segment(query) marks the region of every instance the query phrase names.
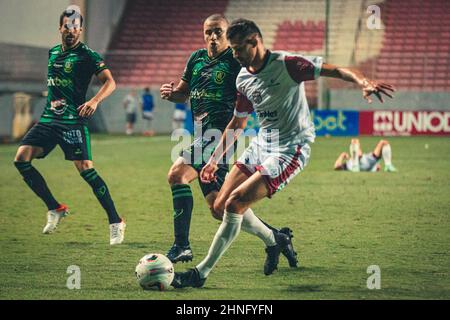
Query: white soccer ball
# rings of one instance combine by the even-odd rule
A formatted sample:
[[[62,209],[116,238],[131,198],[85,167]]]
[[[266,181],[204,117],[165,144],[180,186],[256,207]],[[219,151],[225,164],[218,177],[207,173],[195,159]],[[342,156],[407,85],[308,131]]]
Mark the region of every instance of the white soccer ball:
[[[148,290],[157,287],[160,291],[167,290],[172,282],[174,277],[174,270],[172,262],[168,259],[165,255],[156,253],[150,253],[141,258],[139,262],[136,267],[135,272],[136,277],[139,284],[144,290]]]

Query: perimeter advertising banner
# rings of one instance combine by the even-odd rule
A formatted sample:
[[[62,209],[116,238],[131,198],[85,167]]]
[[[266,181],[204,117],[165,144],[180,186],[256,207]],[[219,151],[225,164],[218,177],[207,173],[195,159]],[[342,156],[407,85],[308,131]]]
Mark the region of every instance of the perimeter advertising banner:
[[[372,111],[328,110],[311,110],[311,117],[315,126],[317,136],[354,136],[363,135],[386,136],[435,135],[450,136],[450,111],[402,111],[394,110]],[[254,112],[249,117],[246,131],[257,132],[259,128],[258,120]],[[185,128],[192,132],[192,118],[188,115],[185,125]]]
[[[401,111],[386,110],[382,111],[359,111],[359,135],[390,136],[430,135],[450,135],[450,111]]]
[[[316,131],[316,136],[324,136],[328,135],[333,136],[357,136],[359,131],[358,129],[359,117],[359,111],[328,110],[311,110],[311,117],[314,123]]]

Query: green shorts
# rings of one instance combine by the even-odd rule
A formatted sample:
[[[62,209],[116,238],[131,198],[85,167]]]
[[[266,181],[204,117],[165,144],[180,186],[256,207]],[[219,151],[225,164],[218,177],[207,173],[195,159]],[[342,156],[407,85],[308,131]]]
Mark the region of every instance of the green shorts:
[[[90,135],[87,126],[80,124],[43,123],[37,123],[27,133],[20,143],[20,145],[27,145],[41,147],[45,151],[37,158],[45,158],[58,144],[64,152],[66,160],[92,160],[90,141]]]
[[[184,163],[191,166],[199,173],[200,173],[203,168],[211,155],[214,151],[217,144],[214,140],[209,140],[202,138],[198,138],[186,149],[180,152],[180,156],[184,159]],[[216,171],[216,175],[217,181],[209,183],[204,183],[198,178],[199,183],[203,194],[206,197],[210,193],[214,191],[219,191],[222,186],[229,171],[229,164],[224,162],[218,165],[218,170]]]

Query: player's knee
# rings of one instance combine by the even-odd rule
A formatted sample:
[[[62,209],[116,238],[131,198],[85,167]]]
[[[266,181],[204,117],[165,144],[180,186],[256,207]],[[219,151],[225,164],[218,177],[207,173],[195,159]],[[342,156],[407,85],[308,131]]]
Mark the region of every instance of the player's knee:
[[[182,175],[180,171],[175,169],[171,169],[168,174],[167,176],[167,180],[170,185],[181,184],[182,182]]]
[[[225,210],[228,212],[239,213],[243,206],[242,198],[241,194],[238,192],[232,192],[227,200],[226,199],[225,206]]]
[[[77,169],[80,173],[89,169],[93,168],[93,163],[90,161],[74,161],[74,164]]]
[[[32,160],[31,153],[32,152],[28,152],[27,149],[22,148],[24,147],[19,147],[19,148],[16,153],[14,160],[14,162],[28,162]]]
[[[212,214],[214,218],[218,220],[222,220],[223,216],[224,209],[225,205],[224,202],[220,202],[216,200],[213,205],[211,211]]]
[[[217,210],[216,211],[214,206],[210,206],[210,211],[213,218],[218,220],[221,221],[223,217],[223,212],[221,212]]]
[[[25,162],[30,161],[27,156],[23,154],[18,152],[15,157],[14,159],[14,163],[19,162]]]

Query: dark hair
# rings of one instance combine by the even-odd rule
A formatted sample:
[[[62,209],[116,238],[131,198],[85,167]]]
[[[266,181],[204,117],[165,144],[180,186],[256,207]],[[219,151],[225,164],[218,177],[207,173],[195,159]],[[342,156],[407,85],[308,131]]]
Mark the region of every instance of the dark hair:
[[[60,16],[59,23],[60,28],[63,24],[64,17],[71,17],[77,12],[74,10],[64,10]],[[80,27],[84,26],[83,25],[83,17],[79,12],[78,14],[80,18]]]
[[[147,87],[145,88],[144,89],[145,92],[149,92],[151,90]]]
[[[239,35],[239,39],[243,39],[250,35],[255,34],[257,34],[262,40],[262,35],[260,30],[257,25],[253,21],[240,18],[241,19],[238,19],[234,20],[228,28],[227,33],[227,39],[229,40]]]

